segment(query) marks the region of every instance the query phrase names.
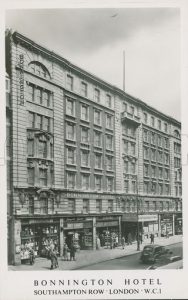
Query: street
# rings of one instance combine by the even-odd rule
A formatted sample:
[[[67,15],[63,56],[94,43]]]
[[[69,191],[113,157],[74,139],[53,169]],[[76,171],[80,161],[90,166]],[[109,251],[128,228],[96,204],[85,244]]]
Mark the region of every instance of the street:
[[[139,262],[140,253],[135,254],[115,259],[104,262],[99,263],[85,267],[79,268],[79,270],[128,270],[143,269],[147,269],[149,265],[150,264],[144,264]],[[167,248],[173,251],[173,255],[178,255],[182,257],[183,257],[183,254],[182,243],[178,243],[176,244],[175,244],[167,246]],[[116,251],[115,249],[111,251]]]

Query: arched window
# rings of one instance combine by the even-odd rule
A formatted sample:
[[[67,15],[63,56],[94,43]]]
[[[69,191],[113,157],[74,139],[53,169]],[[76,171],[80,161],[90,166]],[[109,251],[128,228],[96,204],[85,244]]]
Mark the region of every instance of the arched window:
[[[34,62],[29,63],[29,70],[33,73],[39,76],[46,78],[46,79],[50,79],[50,74],[46,67],[42,64],[36,61],[32,61]]]
[[[180,134],[178,130],[174,130],[174,137],[179,138],[180,138]]]

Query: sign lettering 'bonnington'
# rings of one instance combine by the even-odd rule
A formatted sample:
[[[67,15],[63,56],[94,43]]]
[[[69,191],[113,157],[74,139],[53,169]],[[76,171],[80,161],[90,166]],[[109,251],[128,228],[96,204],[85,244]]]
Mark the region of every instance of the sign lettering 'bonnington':
[[[20,105],[24,105],[24,55],[22,54],[20,54],[19,57],[20,74],[19,82],[20,90],[20,98],[19,96],[20,100],[19,98],[20,102],[19,100]]]

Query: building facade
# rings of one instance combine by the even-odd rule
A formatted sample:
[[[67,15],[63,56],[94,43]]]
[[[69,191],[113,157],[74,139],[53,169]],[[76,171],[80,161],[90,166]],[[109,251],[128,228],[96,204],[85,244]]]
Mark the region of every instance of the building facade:
[[[7,106],[7,133],[9,137],[7,163],[8,181],[8,227],[9,263],[21,263],[21,250],[29,243],[33,246],[37,255],[45,255],[46,244],[52,239],[62,256],[64,242],[70,245],[72,241],[81,249],[96,249],[98,236],[102,245],[109,246],[111,237],[118,237],[120,242],[122,234],[126,239],[129,232],[136,238],[136,227],[138,223],[144,238],[148,238],[151,231],[157,235],[178,234],[182,232],[181,171],[181,123],[167,116],[141,101],[72,64],[67,60],[16,32],[6,31],[6,69],[10,88],[6,91],[10,102]]]

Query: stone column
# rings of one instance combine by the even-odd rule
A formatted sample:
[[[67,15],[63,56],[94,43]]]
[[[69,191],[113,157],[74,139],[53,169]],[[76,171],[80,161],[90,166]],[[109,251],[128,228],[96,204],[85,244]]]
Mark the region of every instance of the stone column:
[[[62,257],[63,256],[63,252],[64,238],[64,220],[62,217],[60,220],[60,232],[59,236],[60,240],[60,256]]]
[[[159,237],[161,237],[161,217],[159,213],[158,215],[158,227]]]
[[[92,231],[93,235],[93,250],[96,250],[96,217],[93,217],[93,226],[92,230],[93,232]]]
[[[175,214],[172,214],[172,233],[174,237],[175,234]]]
[[[119,240],[119,243],[121,243],[121,237],[122,233],[121,226],[121,216],[119,216],[118,219],[118,225],[119,229],[118,227],[119,231],[117,232],[119,232],[118,236]]]
[[[16,265],[20,265],[21,263],[20,251],[21,245],[21,220],[15,220],[14,223],[14,264]]]

